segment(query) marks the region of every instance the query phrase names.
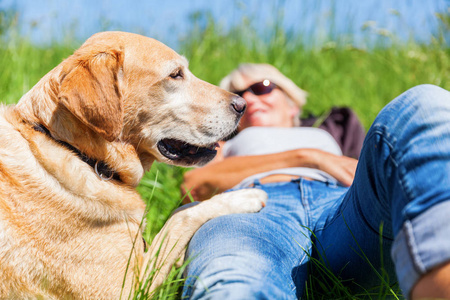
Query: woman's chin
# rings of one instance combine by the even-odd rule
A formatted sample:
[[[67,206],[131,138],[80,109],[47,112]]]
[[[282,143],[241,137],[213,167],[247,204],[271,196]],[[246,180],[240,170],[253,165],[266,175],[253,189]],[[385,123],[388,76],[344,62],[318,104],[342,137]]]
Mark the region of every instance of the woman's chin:
[[[262,127],[273,126],[272,122],[269,121],[271,120],[265,120],[267,119],[255,117],[247,121],[246,124],[247,126],[245,127],[251,127],[253,126],[258,127]]]

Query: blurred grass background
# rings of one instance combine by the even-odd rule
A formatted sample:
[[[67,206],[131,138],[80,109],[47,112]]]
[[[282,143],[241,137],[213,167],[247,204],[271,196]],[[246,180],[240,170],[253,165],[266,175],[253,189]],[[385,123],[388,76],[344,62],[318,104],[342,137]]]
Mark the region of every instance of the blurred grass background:
[[[249,20],[249,16],[227,31],[206,12],[200,12],[192,16],[192,29],[180,42],[177,51],[187,57],[190,62],[190,68],[195,75],[217,85],[220,79],[242,62],[261,62],[273,64],[302,88],[310,93],[304,113],[321,114],[333,106],[348,106],[353,108],[367,129],[383,106],[402,92],[415,85],[427,83],[434,84],[450,90],[450,49],[446,38],[450,29],[450,13],[435,15],[439,20],[439,30],[429,43],[420,43],[412,40],[400,42],[394,35],[373,23],[367,22],[360,30],[370,38],[370,47],[355,47],[352,41],[352,32],[337,36],[333,31],[333,24],[326,28],[325,41],[319,45],[306,43],[304,37],[307,33],[291,33],[277,24],[266,29],[264,36],[259,35]],[[44,75],[80,46],[83,41],[67,40],[44,46],[33,45],[27,37],[21,36],[17,15],[14,11],[0,11],[0,103],[14,104]],[[179,187],[185,169],[156,163],[143,179],[138,190],[149,206],[148,229],[145,236],[149,241],[162,226],[171,212],[182,202]],[[313,283],[309,285],[314,292],[308,299],[357,299],[359,295],[349,294],[337,279],[331,287],[318,286]],[[172,284],[167,285],[156,299],[178,299],[178,279],[173,279]],[[379,292],[387,288],[383,287],[373,293],[374,300],[389,296],[389,290],[380,296]],[[313,41],[314,37],[307,39]]]

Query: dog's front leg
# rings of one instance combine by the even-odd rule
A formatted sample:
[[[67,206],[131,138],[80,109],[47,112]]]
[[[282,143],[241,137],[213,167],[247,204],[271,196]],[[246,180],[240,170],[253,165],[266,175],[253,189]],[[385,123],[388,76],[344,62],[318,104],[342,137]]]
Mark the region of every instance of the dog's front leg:
[[[210,199],[202,202],[194,202],[178,208],[172,215],[152,242],[148,252],[146,254],[141,274],[141,280],[145,280],[152,273],[151,291],[161,284],[170,272],[172,266],[179,258],[184,256],[187,245],[194,234],[204,223],[211,219],[224,215],[236,213],[254,213],[259,211],[265,204],[268,195],[263,191],[258,189],[245,189],[217,195]]]

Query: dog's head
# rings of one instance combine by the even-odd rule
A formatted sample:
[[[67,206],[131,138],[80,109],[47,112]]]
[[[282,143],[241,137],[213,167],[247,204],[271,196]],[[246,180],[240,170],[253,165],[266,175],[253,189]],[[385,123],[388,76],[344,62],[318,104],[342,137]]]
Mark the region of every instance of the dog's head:
[[[70,57],[61,64],[58,81],[57,96],[58,105],[62,106],[91,131],[110,142],[119,141],[133,145],[140,159],[146,167],[154,159],[168,163],[187,166],[205,164],[215,156],[217,142],[232,133],[245,109],[245,101],[241,98],[197,78],[189,71],[187,60],[160,42],[140,35],[120,32],[104,32],[92,36]]]

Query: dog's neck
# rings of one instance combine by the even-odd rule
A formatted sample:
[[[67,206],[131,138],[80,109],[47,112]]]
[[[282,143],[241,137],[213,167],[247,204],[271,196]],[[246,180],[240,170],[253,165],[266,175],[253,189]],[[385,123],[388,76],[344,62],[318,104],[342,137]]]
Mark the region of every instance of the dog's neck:
[[[48,74],[27,93],[21,99],[14,109],[18,119],[24,121],[28,126],[36,124],[40,124],[51,132],[52,138],[69,144],[88,157],[96,161],[103,162],[111,169],[120,175],[121,181],[127,185],[134,187],[138,185],[144,174],[144,168],[149,168],[151,163],[141,161],[134,146],[126,142],[119,141],[108,142],[98,136],[80,122],[62,106],[58,104],[58,85],[52,71]]]
[[[68,143],[54,138],[46,127],[40,124],[33,125],[33,129],[42,133],[46,134],[46,135],[65,147],[69,150],[77,154],[78,157],[84,162],[91,166],[99,177],[100,179],[104,180],[108,180],[113,179],[119,181],[121,181],[119,174],[109,167],[105,162],[96,160],[87,156],[76,148]]]

